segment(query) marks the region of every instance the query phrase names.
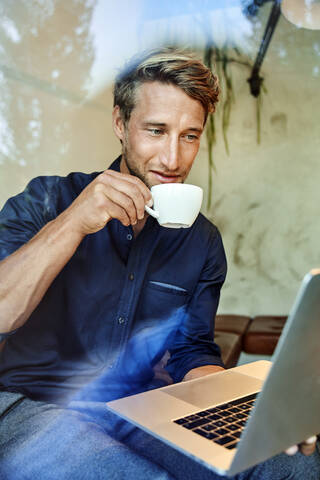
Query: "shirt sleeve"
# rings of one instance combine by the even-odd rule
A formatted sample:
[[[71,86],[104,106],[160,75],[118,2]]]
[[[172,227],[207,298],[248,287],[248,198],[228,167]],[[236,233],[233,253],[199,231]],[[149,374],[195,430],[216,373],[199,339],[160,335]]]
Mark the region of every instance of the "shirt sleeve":
[[[44,225],[54,218],[53,205],[53,192],[55,189],[54,177],[38,177],[31,181],[23,192],[8,200],[0,213],[0,260],[4,259],[30,240]]]
[[[171,355],[167,365],[166,369],[175,382],[180,382],[189,370],[206,365],[215,365],[224,366],[221,357],[220,348],[214,341],[214,322],[220,296],[220,291],[226,277],[227,265],[225,253],[220,234],[216,229],[211,244],[207,259],[183,320],[173,340],[169,350]]]

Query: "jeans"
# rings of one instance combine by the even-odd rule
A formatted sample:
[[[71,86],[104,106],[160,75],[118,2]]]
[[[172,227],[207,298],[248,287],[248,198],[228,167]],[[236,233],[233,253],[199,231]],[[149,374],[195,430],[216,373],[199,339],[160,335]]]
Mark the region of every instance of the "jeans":
[[[0,480],[90,480],[123,479],[164,480],[170,479],[197,480],[222,480],[228,478],[215,474],[210,470],[166,445],[111,413],[102,402],[73,402],[66,408],[42,402],[33,401],[19,394],[4,392],[0,392]],[[282,454],[271,459],[234,477],[234,480],[282,480],[287,479],[320,480],[320,457],[319,448],[310,458],[299,454],[292,457]]]

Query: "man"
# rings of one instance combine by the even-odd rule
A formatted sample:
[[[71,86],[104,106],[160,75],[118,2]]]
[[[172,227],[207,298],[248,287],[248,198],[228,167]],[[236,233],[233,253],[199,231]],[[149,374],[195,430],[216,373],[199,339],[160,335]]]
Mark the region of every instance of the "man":
[[[213,321],[226,271],[225,255],[218,230],[200,214],[190,230],[171,230],[163,228],[145,214],[144,206],[152,203],[149,187],[160,183],[184,182],[194,162],[208,113],[214,111],[219,89],[217,79],[202,63],[188,55],[172,50],[161,50],[134,61],[118,78],[114,92],[113,128],[122,145],[122,155],[103,173],[89,175],[78,173],[64,177],[40,177],[30,182],[25,192],[8,201],[0,215],[0,280],[0,330],[6,340],[0,361],[0,412],[1,474],[6,478],[93,478],[217,478],[213,474],[107,413],[104,402],[118,396],[149,388],[152,383],[152,367],[168,349],[171,355],[166,369],[174,381],[186,380],[223,369],[219,349],[213,342]],[[269,478],[284,478],[307,467],[316,474],[317,456],[307,458],[275,460],[238,478]]]

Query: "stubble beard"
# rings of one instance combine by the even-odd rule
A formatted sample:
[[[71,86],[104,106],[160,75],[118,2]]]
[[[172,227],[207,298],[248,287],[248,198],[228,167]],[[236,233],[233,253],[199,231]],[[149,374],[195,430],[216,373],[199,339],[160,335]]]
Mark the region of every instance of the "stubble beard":
[[[150,189],[155,184],[151,184],[146,178],[141,171],[139,171],[137,167],[131,162],[130,157],[126,143],[123,142],[122,147],[122,158],[130,174],[131,175],[135,176],[138,178]],[[179,182],[180,183],[184,183],[186,179],[187,175]]]
[[[145,177],[130,160],[130,156],[127,149],[125,145],[123,147],[122,157],[128,170],[130,174],[137,177],[138,178],[150,189],[152,185],[151,186]]]

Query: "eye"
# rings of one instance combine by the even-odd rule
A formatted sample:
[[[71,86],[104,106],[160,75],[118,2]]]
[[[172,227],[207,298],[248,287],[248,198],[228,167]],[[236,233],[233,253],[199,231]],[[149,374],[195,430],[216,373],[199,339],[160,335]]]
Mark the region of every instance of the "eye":
[[[187,134],[186,133],[185,138],[188,142],[193,142],[198,140],[200,138],[196,135],[192,134]]]
[[[163,130],[155,128],[149,128],[148,131],[149,133],[150,131],[151,135],[155,136],[159,136],[163,134],[164,133]]]

